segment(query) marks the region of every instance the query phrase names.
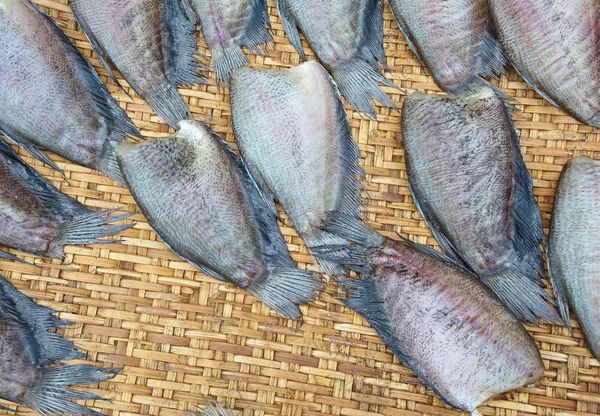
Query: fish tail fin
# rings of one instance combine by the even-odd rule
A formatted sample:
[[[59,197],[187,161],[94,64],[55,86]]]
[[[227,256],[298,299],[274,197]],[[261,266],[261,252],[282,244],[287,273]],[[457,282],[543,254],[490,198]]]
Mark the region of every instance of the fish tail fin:
[[[313,300],[317,297],[317,292],[321,291],[324,286],[321,277],[317,274],[310,271],[294,268],[274,268],[265,273],[245,289],[255,296],[268,306],[285,316],[298,319],[302,316],[298,305],[307,303]]]
[[[68,221],[62,231],[61,238],[61,242],[64,244],[81,245],[86,244],[95,244],[116,242],[119,240],[104,240],[101,238],[113,235],[118,234],[133,227],[134,224],[108,225],[107,224],[119,221],[130,217],[134,213],[128,213],[111,216],[109,215],[114,212],[119,208],[97,212],[90,212],[86,214],[74,217]]]
[[[239,45],[233,43],[224,47],[213,47],[211,50],[213,71],[214,70],[219,87],[228,86],[230,75],[237,69],[250,63]]]
[[[68,366],[42,368],[34,386],[23,397],[22,402],[43,415],[52,414],[103,415],[98,412],[76,403],[71,400],[106,400],[94,394],[86,392],[68,389],[71,385],[92,384],[107,381],[115,377],[116,373],[119,369],[111,368],[100,368],[84,364]]]
[[[538,283],[532,281],[529,277],[524,275],[517,270],[509,267],[479,275],[481,281],[497,295],[497,296],[519,320],[538,325],[536,318],[540,318],[548,322],[557,323],[561,322],[560,317],[553,308],[554,303],[552,299]]]
[[[191,118],[191,113],[189,109],[175,86],[169,83],[164,83],[157,86],[148,94],[143,97],[153,110],[169,125],[174,128],[178,129],[177,122]]]
[[[380,87],[380,83],[388,87],[399,89],[398,87],[373,68],[370,64],[359,58],[352,58],[331,68],[332,75],[340,90],[352,107],[372,118],[376,118],[375,110],[372,102],[377,102],[388,108],[397,109],[397,107],[390,97]]]

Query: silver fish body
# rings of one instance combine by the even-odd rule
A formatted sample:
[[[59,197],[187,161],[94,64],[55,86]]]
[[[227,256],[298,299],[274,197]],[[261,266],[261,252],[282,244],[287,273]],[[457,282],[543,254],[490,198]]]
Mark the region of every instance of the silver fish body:
[[[82,359],[86,355],[76,351],[72,343],[54,332],[48,332],[70,324],[56,318],[53,310],[39,305],[18,291],[7,281],[0,276],[0,398],[29,407],[43,415],[90,414],[99,416],[102,414],[73,402],[71,400],[104,400],[94,394],[69,389],[69,386],[80,384],[91,384],[109,380],[113,378],[117,369],[99,368],[89,365],[63,365],[60,361]]]
[[[385,64],[385,56],[383,48],[383,0],[277,0],[277,5],[284,28],[292,44],[304,60],[305,59],[298,30],[302,31],[311,47],[321,62],[333,76],[343,95],[356,110],[375,119],[375,112],[371,101],[376,101],[389,108],[396,108],[395,104],[379,86],[379,83],[392,87],[396,86],[380,74],[377,66]]]
[[[504,49],[508,58],[523,78],[541,95],[553,104],[564,109],[581,122],[600,128],[600,51],[598,47],[600,43],[600,3],[595,0],[490,0],[490,8],[496,34]]]
[[[536,316],[553,322],[560,319],[548,303],[551,299],[542,288],[543,260],[540,244],[545,242],[539,209],[533,195],[531,179],[520,152],[518,137],[504,103],[489,87],[462,99],[415,93],[408,97],[403,105],[402,126],[408,177],[411,191],[419,209],[443,250],[458,261],[462,262],[499,296],[518,318],[534,323]]]
[[[70,4],[77,21],[97,53],[101,62],[112,77],[116,80],[107,62],[111,61],[131,86],[152,108],[169,125],[176,127],[178,121],[188,118],[189,110],[177,90],[176,86],[204,83],[204,76],[199,72],[201,65],[194,55],[197,51],[193,24],[189,21],[179,0],[71,0]]]
[[[418,58],[430,71],[436,83],[445,91],[456,96],[471,95],[489,84],[487,78],[503,73],[506,62],[500,45],[491,33],[487,0],[389,0],[390,7],[401,30],[407,39],[409,46]]]
[[[569,160],[565,166],[556,192],[550,234],[548,252],[548,264],[552,284],[563,319],[570,328],[569,305],[573,308],[586,340],[594,355],[600,359],[600,260],[597,249],[597,243],[600,239],[600,162],[583,156]]]
[[[211,52],[213,67],[218,83],[228,83],[229,77],[234,70],[249,63],[242,49],[244,47],[251,51],[262,54],[266,53],[267,43],[274,40],[266,28],[270,26],[266,0],[237,0],[224,2],[217,0],[183,0],[188,2],[200,24],[204,38]]]
[[[233,74],[231,85],[232,120],[237,142],[244,161],[267,199],[279,201],[293,225],[309,249],[325,244],[332,244],[339,239],[319,229],[329,211],[341,211],[351,214],[358,213],[361,205],[360,191],[361,185],[357,175],[362,175],[362,170],[359,166],[359,150],[352,137],[346,114],[338,91],[325,69],[317,61],[309,61],[299,66],[285,70],[268,70],[241,68]],[[321,262],[324,269],[330,274],[335,270]]]
[[[52,20],[27,0],[0,0],[0,79],[0,130],[13,141],[23,147],[39,159],[60,170],[37,146],[48,149],[67,159],[84,166],[100,170],[119,182],[123,182],[116,161],[116,148],[127,135],[140,136],[131,121],[110,95],[93,68]]]
[[[344,246],[322,247],[319,255],[346,264],[349,268],[367,274],[367,278],[345,278],[341,284],[348,292],[345,304],[361,314],[381,336],[394,354],[446,403],[462,411],[475,412],[477,407],[498,394],[537,382],[543,374],[544,367],[535,342],[519,322],[486,287],[454,261],[436,250],[410,242],[401,243],[386,238],[370,229],[357,217],[351,217],[338,213],[332,213],[325,229],[351,242]]]
[[[200,123],[185,121],[180,123],[180,130],[177,135],[153,140],[137,145],[121,145],[118,157],[122,171],[135,199],[155,231],[172,250],[206,274],[219,280],[228,281],[251,292],[266,304],[282,314],[293,317],[301,317],[298,305],[316,298],[315,291],[321,288],[320,280],[312,273],[298,269],[292,259],[276,222],[276,213],[264,202],[244,166],[231,150],[216,134]]]
[[[96,212],[92,211],[74,199],[60,192],[34,170],[23,162],[5,142],[0,139],[0,244],[29,253],[50,257],[63,258],[65,244],[81,244],[108,243],[115,240],[102,240],[103,237],[119,233],[132,227],[132,224],[103,226],[128,217],[132,214],[123,214],[115,216],[106,216],[115,210]]]

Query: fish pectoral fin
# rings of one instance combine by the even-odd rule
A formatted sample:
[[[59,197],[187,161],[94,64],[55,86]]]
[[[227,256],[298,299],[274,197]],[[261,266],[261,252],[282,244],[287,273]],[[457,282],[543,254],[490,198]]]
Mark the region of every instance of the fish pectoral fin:
[[[49,156],[34,144],[25,138],[21,137],[21,136],[11,129],[5,126],[0,126],[0,131],[2,131],[6,137],[16,144],[20,147],[24,149],[34,157],[44,163],[48,165],[60,173],[64,176],[64,173],[60,167],[53,161],[49,157]]]
[[[285,316],[297,319],[301,318],[302,315],[297,305],[305,304],[313,300],[317,297],[317,292],[321,291],[324,287],[322,277],[315,273],[310,271],[294,268],[276,268],[268,270],[262,275],[245,288],[247,290],[272,309]]]
[[[279,15],[281,19],[284,30],[290,40],[291,43],[299,54],[302,60],[305,61],[306,57],[303,50],[302,43],[300,38],[299,31],[295,19],[292,14],[287,3],[288,0],[277,0],[276,2]]]
[[[101,416],[103,414],[75,403],[71,400],[108,400],[91,393],[69,389],[69,386],[85,384],[93,384],[107,381],[115,377],[116,373],[120,369],[112,368],[101,368],[84,364],[79,365],[39,368],[36,380],[36,385],[28,391],[22,400],[22,404],[27,405],[41,414],[54,414],[60,408],[60,414],[87,415]]]

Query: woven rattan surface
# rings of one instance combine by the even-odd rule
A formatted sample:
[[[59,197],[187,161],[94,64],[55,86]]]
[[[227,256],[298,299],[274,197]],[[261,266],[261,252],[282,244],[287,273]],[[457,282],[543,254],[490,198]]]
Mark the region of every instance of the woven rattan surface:
[[[205,276],[167,249],[145,221],[128,190],[102,175],[51,155],[65,172],[68,181],[21,150],[19,154],[64,192],[96,210],[122,206],[135,214],[136,227],[124,233],[122,243],[83,247],[67,246],[64,261],[44,259],[11,251],[41,268],[0,260],[0,273],[28,296],[59,311],[61,317],[75,324],[61,332],[90,353],[88,361],[104,367],[123,367],[114,380],[88,389],[112,401],[87,403],[108,415],[178,415],[204,401],[203,396],[216,396],[240,415],[380,415],[460,414],[447,406],[403,367],[366,322],[335,299],[333,286],[314,303],[302,307],[304,322],[281,318],[245,291]],[[479,409],[483,415],[590,415],[600,413],[600,364],[586,347],[575,322],[575,338],[563,327],[547,325],[529,328],[540,348],[546,369],[542,384],[500,396]],[[348,108],[354,138],[359,144],[370,199],[366,201],[366,218],[371,226],[394,238],[395,230],[416,241],[434,246],[435,242],[412,201],[407,184],[398,112],[378,109],[378,121],[364,119]],[[557,178],[565,161],[581,153],[600,159],[600,134],[544,101],[513,72],[499,81],[499,87],[518,100],[521,111],[514,113],[525,160],[530,170],[547,232]],[[96,67],[116,99],[147,138],[166,135],[170,130],[130,88],[132,100],[109,79],[73,18],[66,0],[36,0],[57,22]],[[384,38],[390,79],[410,92],[416,89],[439,90],[411,53],[386,4],[384,20]],[[209,85],[180,89],[196,118],[205,115],[210,126],[229,142],[234,144],[228,95],[218,90],[212,77]],[[284,33],[273,0],[268,1],[275,42],[268,57],[248,56],[255,67],[286,68],[301,62]],[[303,243],[288,224],[282,229],[294,259],[303,267],[314,267]],[[404,97],[396,90],[386,90],[399,105]],[[20,407],[17,414],[31,414],[30,410]],[[200,39],[200,52],[209,55]]]

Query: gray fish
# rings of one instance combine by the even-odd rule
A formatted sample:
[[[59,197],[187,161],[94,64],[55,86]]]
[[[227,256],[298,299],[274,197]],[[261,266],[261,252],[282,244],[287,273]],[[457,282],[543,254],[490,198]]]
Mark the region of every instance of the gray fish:
[[[213,67],[219,84],[227,84],[231,73],[236,69],[250,63],[241,48],[245,47],[250,51],[262,54],[266,53],[267,43],[274,40],[266,28],[270,26],[266,0],[234,0],[225,2],[218,0],[182,0],[189,2],[195,16],[199,21],[204,38],[211,52]]]
[[[276,221],[276,214],[263,200],[255,184],[249,176],[245,167],[229,147],[211,130],[202,124],[190,121],[181,121],[178,134],[135,145],[124,144],[119,148],[118,159],[125,178],[137,203],[153,228],[165,243],[176,253],[206,274],[221,281],[228,281],[246,290],[283,315],[298,318],[302,315],[297,305],[307,303],[316,297],[315,292],[323,286],[315,274],[298,268],[291,258]]]
[[[0,123],[0,129],[6,136],[40,160],[60,171],[59,167],[37,146],[43,147],[71,161],[103,172],[118,182],[123,182],[116,161],[116,149],[127,135],[140,136],[132,122],[107,91],[94,69],[53,21],[36,6],[25,0],[0,0]]]
[[[499,297],[519,319],[534,323],[536,316],[549,321],[559,321],[559,317],[549,303],[553,301],[542,288],[543,258],[540,245],[545,242],[539,209],[532,192],[532,182],[519,149],[519,140],[504,102],[488,87],[473,95],[463,98],[452,98],[414,93],[405,100],[402,113],[402,127],[409,185],[416,204],[443,250],[457,261],[461,261],[496,293]]]
[[[409,46],[423,65],[427,66],[437,84],[448,93],[458,96],[471,95],[486,86],[490,86],[487,78],[503,73],[506,62],[500,45],[491,33],[487,0],[389,0],[390,7],[400,28],[407,40]]]
[[[371,101],[375,101],[389,108],[396,108],[395,104],[379,86],[379,83],[391,87],[398,88],[379,73],[379,65],[385,66],[385,56],[383,48],[383,0],[277,0],[277,7],[285,30],[291,42],[304,61],[305,57],[299,35],[300,28],[318,58],[332,75],[341,91],[352,107],[372,118],[377,117]]]
[[[194,55],[198,52],[193,24],[189,21],[179,0],[71,0],[70,4],[77,21],[97,53],[100,61],[112,78],[118,84],[117,80],[108,64],[109,59],[131,86],[169,126],[176,127],[178,122],[191,116],[189,110],[175,86],[205,83],[205,77],[198,71],[203,68]]]
[[[362,186],[356,175],[364,175],[359,165],[359,150],[353,139],[341,98],[330,76],[317,61],[309,61],[299,66],[285,70],[265,70],[246,67],[235,71],[231,83],[232,122],[241,155],[253,178],[257,181],[262,193],[274,207],[273,199],[278,200],[295,228],[310,250],[314,247],[343,241],[319,229],[327,212],[337,210],[352,214],[358,213],[361,205],[360,190]],[[336,267],[324,261],[320,261],[321,266],[328,274],[336,274]]]
[[[562,317],[571,331],[569,303],[574,310],[586,340],[595,357],[600,359],[600,259],[596,245],[600,240],[600,162],[583,156],[568,161],[563,170],[556,193],[552,218],[548,251],[548,265],[552,284]]]
[[[489,290],[460,265],[436,250],[406,240],[402,243],[391,240],[368,228],[359,218],[333,212],[324,229],[352,242],[344,246],[322,247],[319,255],[339,262],[370,277],[342,280],[342,286],[349,292],[344,304],[362,315],[379,334],[397,357],[443,400],[452,407],[477,414],[477,407],[498,394],[537,382],[542,376],[544,368],[539,352],[533,339],[516,319]]]
[[[18,291],[8,282],[0,276],[0,398],[29,407],[42,415],[80,415],[85,414],[100,415],[102,414],[75,403],[71,400],[105,400],[91,393],[68,389],[73,385],[98,383],[112,379],[118,369],[110,368],[100,368],[89,365],[63,365],[62,361],[85,358],[85,354],[76,351],[72,343],[54,332],[48,332],[70,324],[69,322],[57,319],[52,309],[38,305],[29,298]],[[1,405],[0,409],[11,411]]]
[[[33,254],[50,257],[60,258],[64,257],[64,244],[94,244],[115,242],[112,240],[101,240],[102,237],[117,234],[132,227],[134,224],[115,225],[105,226],[105,224],[130,217],[131,213],[112,216],[107,216],[116,210],[96,212],[92,211],[74,199],[62,193],[33,169],[23,162],[5,142],[0,139],[0,244]],[[11,255],[0,251],[0,257],[15,258]]]
[[[600,127],[600,37],[598,26],[600,19],[600,3],[596,0],[490,0],[490,9],[497,37],[501,43],[508,58],[525,81],[529,84],[542,96],[552,104],[562,108],[580,121],[595,127]]]

